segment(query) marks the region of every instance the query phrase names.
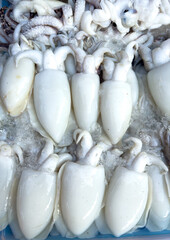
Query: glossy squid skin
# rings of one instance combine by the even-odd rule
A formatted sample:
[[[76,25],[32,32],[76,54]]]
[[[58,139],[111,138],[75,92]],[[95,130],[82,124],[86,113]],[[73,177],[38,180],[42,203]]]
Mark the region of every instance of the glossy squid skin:
[[[60,203],[61,213],[66,226],[70,232],[77,236],[79,236],[88,230],[98,216],[101,208],[104,196],[105,188],[105,171],[103,166],[99,164],[100,157],[106,146],[101,142],[95,145],[94,145],[92,137],[89,132],[85,130],[77,129],[74,133],[74,139],[77,145],[76,157],[78,161],[66,163],[63,169],[61,180]]]
[[[106,196],[105,215],[106,221],[112,233],[117,237],[122,235],[132,230],[137,226],[145,226],[147,220],[148,214],[152,204],[152,183],[151,179],[146,170],[146,166],[152,166],[153,165],[159,168],[159,171],[162,171],[166,175],[168,171],[168,167],[164,163],[161,158],[149,153],[141,152],[141,140],[133,138],[130,139],[134,141],[135,145],[130,151],[132,155],[133,152],[132,162],[125,167],[118,166],[115,171],[114,171],[107,190]]]
[[[0,156],[0,192],[1,190],[0,199],[0,230],[3,230],[8,224],[8,205],[10,190],[11,192],[12,180],[14,175],[15,167],[15,163],[13,158],[5,156]]]
[[[7,226],[11,219],[10,218],[9,208],[11,207],[11,203],[12,199],[11,200],[12,195],[11,194],[13,190],[14,184],[16,180],[16,173],[17,161],[22,164],[23,160],[23,157],[21,148],[17,145],[16,144],[11,146],[6,143],[1,141],[0,144],[0,192],[1,190],[0,199],[0,230],[2,230]]]
[[[86,230],[88,229],[98,215],[100,210],[104,194],[105,184],[105,175],[103,166],[94,167],[86,165],[81,165],[74,163],[68,163],[65,168],[63,173],[61,187],[61,209],[64,220],[68,228],[73,234],[78,235],[82,234]]]
[[[70,89],[67,77],[63,71],[49,69],[41,72],[37,74],[35,78],[34,89],[34,103],[36,111],[37,116],[41,124],[44,128],[49,134],[56,143],[60,142],[63,135],[66,129],[68,122],[70,112],[71,104],[71,100]]]
[[[100,85],[99,81],[99,77],[97,74],[83,73],[78,73],[73,76],[71,81],[72,97],[73,101],[74,111],[78,125],[81,128],[85,130],[90,131],[97,121],[99,110],[99,89]]]
[[[103,83],[102,82],[101,91],[101,115],[103,126],[103,128],[109,137],[111,141],[113,144],[117,144],[121,139],[129,126],[131,117],[132,107],[132,101],[130,84],[125,82],[111,81],[107,81]]]
[[[50,222],[51,220],[54,207],[56,190],[56,184],[57,178],[56,173],[52,173],[36,171],[34,170],[28,169],[23,171],[20,180],[18,188],[17,197],[17,212],[19,224],[23,234],[27,239],[31,239],[39,235]]]
[[[115,171],[109,184],[108,190],[106,198],[106,202],[105,211],[106,221],[109,227],[113,234],[117,237],[123,235],[134,227],[140,219],[144,211],[146,206],[149,188],[148,187],[148,177],[146,173],[138,173],[127,169],[123,167],[118,167]]]
[[[149,169],[149,174],[152,180],[153,186],[152,196],[153,198],[148,220],[146,227],[152,232],[155,231],[161,231],[167,229],[169,224],[170,224],[170,199],[168,195],[168,182],[165,181],[165,175],[161,173],[159,169],[155,166],[151,166]]]
[[[30,59],[26,58],[21,60],[17,67],[16,66],[14,56],[10,56],[12,57],[9,57],[6,63],[1,77],[0,86],[0,95],[3,102],[7,110],[11,116],[19,116],[25,109],[31,93],[34,77],[35,72],[35,68],[34,64]]]
[[[164,115],[169,119],[170,119],[170,109],[169,105],[170,97],[169,91],[170,87],[170,80],[169,82],[170,76],[170,62],[169,62],[162,65],[151,70],[147,75],[147,77],[149,89],[154,100],[156,104],[163,114]]]

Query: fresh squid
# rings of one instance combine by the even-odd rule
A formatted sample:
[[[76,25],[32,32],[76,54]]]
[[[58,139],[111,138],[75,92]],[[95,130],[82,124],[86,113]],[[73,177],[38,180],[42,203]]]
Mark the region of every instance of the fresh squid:
[[[38,12],[36,13],[40,16],[49,15],[56,16],[55,9],[58,9],[65,5],[65,3],[60,1],[50,1],[40,0],[36,0],[30,1],[26,0],[24,1],[18,1],[18,2],[15,6],[13,12],[13,16],[15,21],[17,22],[21,22],[25,20],[27,20],[27,17],[23,14],[27,13],[32,12]]]
[[[99,77],[97,73],[97,70],[103,60],[103,54],[112,52],[107,48],[100,48],[91,55],[87,55],[82,49],[75,49],[77,58],[77,61],[80,73],[77,73],[72,76],[71,83],[72,98],[73,102],[73,107],[76,119],[79,127],[84,130],[91,131],[95,126],[98,118],[99,112],[99,94],[100,82]]]
[[[67,154],[57,155],[53,153],[53,146],[52,142],[47,140],[45,147],[42,151],[40,156],[38,160],[39,166],[37,170],[29,169],[22,170],[22,174],[19,182],[17,194],[17,214],[20,228],[24,236],[28,239],[32,239],[37,236],[43,233],[43,231],[47,232],[46,238],[52,227],[53,211],[54,211],[56,194],[58,194],[57,189],[57,174],[56,170],[66,161],[72,159],[71,155]]]
[[[0,80],[0,95],[4,105],[10,115],[15,117],[20,115],[25,109],[27,105],[31,92],[32,89],[35,72],[35,66],[33,62],[29,59],[27,58],[23,58],[18,65],[19,66],[16,66],[15,61],[15,55],[18,53],[31,48],[24,42],[22,42],[20,46],[18,43],[13,44],[13,47],[11,44],[11,55],[7,60],[2,73]]]
[[[150,166],[148,172],[152,180],[153,186],[153,198],[151,207],[146,227],[151,231],[160,231],[165,230],[167,229],[170,222],[170,199],[168,195],[168,186],[166,182],[165,175],[162,174],[157,166]],[[165,174],[168,175],[168,174],[169,173]]]
[[[148,86],[151,94],[156,104],[164,116],[165,115],[169,120],[170,118],[170,109],[169,105],[170,97],[169,92],[170,84],[169,80],[170,68],[170,39],[167,39],[167,40],[161,43],[160,47],[156,48],[152,50],[149,48],[145,46],[141,46],[140,48],[140,52],[141,56],[144,60],[145,68],[149,71],[147,75]]]
[[[9,219],[8,218],[8,213],[9,203],[10,193],[11,191],[15,173],[17,165],[17,159],[19,160],[19,164],[22,164],[23,162],[22,150],[21,149],[18,145],[15,145],[11,146],[4,142],[0,142],[0,192],[1,190],[0,199],[0,231],[4,229],[8,224]]]
[[[13,5],[8,8],[0,8],[0,96],[2,100],[2,109],[0,108],[0,139],[7,142],[0,142],[0,231],[9,224],[15,239],[46,239],[49,233],[54,236],[59,234],[67,238],[90,238],[100,234],[112,234],[117,237],[144,227],[152,231],[170,230],[170,173],[161,158],[163,154],[169,165],[170,158],[169,142],[170,98],[169,90],[170,60],[170,41],[164,33],[169,34],[169,27],[156,30],[152,29],[170,23],[170,0],[61,0],[7,0]],[[152,97],[157,106],[165,117],[159,117],[152,105],[148,94],[147,83]],[[147,73],[143,68],[138,52],[142,57]],[[133,142],[132,149],[127,146],[128,140]],[[22,143],[23,150],[12,142]],[[46,146],[40,151],[45,136]],[[136,135],[124,140],[124,136]],[[0,239],[4,237],[4,230],[0,235]],[[6,61],[8,47],[9,56]]]
[[[76,130],[75,134],[74,132],[76,142],[82,146],[82,152],[79,148],[79,158],[77,162],[67,163],[66,164],[63,171],[61,185],[61,198],[60,196],[61,211],[64,221],[66,225],[71,232],[76,235],[80,235],[87,230],[99,214],[103,199],[104,195],[105,187],[105,174],[103,166],[99,164],[100,156],[102,152],[107,146],[99,142],[96,146],[92,146],[93,143],[88,132]],[[87,138],[86,142],[83,140]]]
[[[135,72],[130,68],[127,74],[127,81],[130,85],[131,86],[132,102],[133,108],[137,104],[139,96],[139,90],[138,81]],[[105,81],[112,80],[113,76],[113,74],[115,66],[114,60],[111,58],[105,58],[103,62],[103,80]]]
[[[134,228],[141,218],[146,208],[149,194],[150,191],[152,191],[151,184],[148,175],[145,171],[147,165],[155,165],[159,167],[163,171],[167,173],[168,169],[162,160],[153,155],[142,152],[136,156],[132,163],[128,168],[124,167],[117,167],[109,183],[109,186],[106,195],[105,209],[105,213],[106,221],[112,233],[117,237],[128,232],[129,231]]]
[[[122,58],[120,62],[116,64],[111,81],[110,79],[101,84],[101,104],[100,108],[101,112],[101,116],[104,130],[110,139],[113,144],[117,144],[121,139],[125,133],[129,126],[131,117],[133,103],[132,94],[131,84],[127,80],[127,76],[130,69],[134,54],[134,48],[135,42],[131,42],[126,48],[124,52],[122,52]]]
[[[70,113],[71,103],[70,87],[66,73],[64,71],[64,62],[69,54],[75,55],[69,46],[65,46],[58,48],[53,53],[51,49],[47,49],[44,53],[38,50],[26,51],[18,54],[15,59],[18,65],[22,59],[26,57],[32,59],[39,67],[39,73],[35,76],[33,96],[34,96],[34,104],[37,116],[41,124],[46,131],[56,143],[59,143],[61,140],[67,127],[68,122]]]

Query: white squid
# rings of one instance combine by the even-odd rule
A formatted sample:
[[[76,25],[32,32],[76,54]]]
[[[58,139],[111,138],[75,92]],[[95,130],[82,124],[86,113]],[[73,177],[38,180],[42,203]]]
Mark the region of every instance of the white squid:
[[[4,142],[0,142],[0,192],[1,190],[0,199],[0,231],[4,229],[5,229],[9,222],[8,215],[10,195],[14,178],[15,173],[17,166],[17,159],[19,160],[19,164],[22,164],[23,162],[22,150],[21,149],[18,145],[15,145],[11,146]]]
[[[134,50],[133,48],[136,43],[131,41],[127,46],[124,52],[122,52],[122,58],[120,62],[116,64],[111,81],[110,79],[101,84],[101,104],[100,108],[101,112],[101,116],[104,130],[110,139],[113,144],[117,144],[121,139],[125,133],[129,126],[131,117],[132,109],[133,104],[134,100],[132,97],[132,91],[133,89],[132,84],[129,83],[127,75],[128,75],[131,68],[131,63],[133,59],[134,54]]]
[[[53,210],[54,212],[56,194],[58,194],[57,187],[57,171],[63,163],[69,160],[73,160],[70,154],[65,154],[57,155],[53,153],[53,145],[51,141],[47,141],[45,146],[40,155],[38,162],[40,166],[37,170],[30,169],[26,169],[22,171],[21,177],[19,182],[17,194],[17,213],[19,225],[22,232],[24,236],[28,239],[32,239],[37,236],[46,232],[46,238],[52,227],[53,221]]]
[[[11,55],[7,60],[5,65],[4,66],[0,80],[0,95],[6,109],[11,116],[19,116],[25,109],[27,105],[31,92],[33,84],[34,77],[35,71],[35,66],[33,62],[29,59],[25,57],[20,62],[16,67],[15,60],[15,55],[18,53],[24,51],[22,50],[30,49],[29,45],[27,44],[23,41],[20,45],[17,43],[11,45]]]
[[[77,162],[67,163],[66,164],[63,171],[61,183],[61,194],[60,198],[61,212],[64,221],[69,230],[74,234],[79,236],[83,233],[88,229],[99,214],[101,207],[104,195],[105,187],[105,176],[104,167],[99,164],[100,156],[102,152],[107,149],[107,145],[100,143],[92,147],[93,142],[90,138],[89,132],[76,130],[74,136],[76,143],[83,147],[81,152],[79,148],[79,158]],[[84,140],[87,138],[86,142]]]
[[[168,226],[170,222],[170,199],[168,195],[168,186],[165,179],[165,175],[162,174],[157,166],[150,166],[148,172],[152,180],[153,184],[153,198],[151,207],[146,227],[151,231],[162,231],[168,228]],[[168,174],[169,173],[165,174],[168,175]]]
[[[103,60],[103,55],[106,53],[111,53],[111,50],[107,48],[100,48],[91,55],[87,55],[82,49],[76,49],[77,60],[77,64],[80,69],[77,69],[81,72],[73,75],[71,81],[71,86],[73,105],[75,116],[79,127],[85,130],[90,131],[94,128],[98,118],[99,112],[99,94],[100,82],[99,77],[97,73],[97,70]]]
[[[144,45],[140,47],[140,52],[141,56],[144,61],[145,67],[148,71],[147,77],[148,85],[151,94],[156,104],[163,114],[164,115],[169,119],[170,119],[170,106],[169,108],[170,96],[169,92],[170,86],[169,76],[170,74],[170,39],[167,39],[167,40],[161,43],[160,47],[156,48],[152,50]]]
[[[74,57],[74,54],[70,47],[65,46],[55,49],[54,54],[51,49],[48,49],[43,53],[37,50],[30,51],[26,51],[19,53],[16,57],[16,63],[19,64],[22,59],[26,57],[32,59],[39,67],[39,73],[35,77],[33,93],[34,95],[34,104],[37,116],[41,124],[46,131],[56,143],[59,143],[61,140],[67,127],[70,113],[71,105],[71,101],[70,88],[67,76],[65,72],[64,62],[69,54],[72,54]]]
[[[164,163],[160,159],[153,155],[142,152],[137,155],[137,156],[129,167],[117,167],[109,183],[109,186],[106,194],[105,211],[105,215],[106,221],[112,233],[117,237],[122,235],[133,229],[140,220],[147,206],[148,198],[152,189],[151,183],[148,175],[145,171],[147,165],[155,165],[159,167],[163,171],[167,173],[168,169]]]

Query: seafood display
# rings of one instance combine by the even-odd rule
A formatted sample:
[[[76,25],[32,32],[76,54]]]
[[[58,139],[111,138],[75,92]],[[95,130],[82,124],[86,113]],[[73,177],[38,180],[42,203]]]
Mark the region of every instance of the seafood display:
[[[130,234],[144,227],[153,233],[170,229],[170,108],[169,104],[170,98],[170,4],[169,0],[148,0],[144,1],[132,0],[9,0],[9,7],[0,8],[0,191],[0,231],[4,232],[8,224],[15,239],[46,239],[49,235],[54,236],[87,238],[102,234],[110,234],[115,237]]]

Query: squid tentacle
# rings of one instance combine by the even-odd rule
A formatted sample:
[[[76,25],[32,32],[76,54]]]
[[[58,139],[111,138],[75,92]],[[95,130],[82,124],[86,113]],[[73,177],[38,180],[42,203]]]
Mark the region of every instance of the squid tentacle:
[[[23,33],[24,36],[28,39],[35,39],[41,35],[47,35],[56,34],[56,32],[57,30],[52,27],[48,26],[37,26]]]
[[[75,6],[74,17],[74,25],[78,28],[79,28],[82,16],[85,10],[85,0],[76,0]]]
[[[56,18],[52,16],[37,16],[32,19],[26,24],[22,27],[22,32],[25,32],[29,30],[34,27],[38,26],[39,25],[47,25],[51,27],[53,27],[59,30],[60,29],[64,26],[63,25],[61,21]]]

